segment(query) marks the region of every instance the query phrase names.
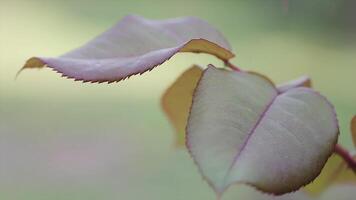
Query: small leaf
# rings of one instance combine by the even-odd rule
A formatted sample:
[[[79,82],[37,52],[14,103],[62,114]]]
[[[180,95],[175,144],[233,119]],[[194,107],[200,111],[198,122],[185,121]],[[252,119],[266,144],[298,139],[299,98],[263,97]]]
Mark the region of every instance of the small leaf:
[[[351,121],[351,132],[353,140],[353,142],[356,148],[356,115],[354,116],[353,117]]]
[[[224,70],[220,70],[210,66],[203,74],[198,84],[193,97],[193,101],[187,127],[187,138],[186,145],[202,174],[219,196],[233,183],[243,183],[251,185],[265,192],[277,194],[281,194],[294,191],[311,182],[320,172],[332,152],[338,136],[338,125],[334,109],[326,99],[311,89],[302,87],[291,89],[281,95],[274,86],[260,76],[243,72],[236,72]]]
[[[198,81],[200,78],[202,73],[202,69],[198,66],[195,65],[187,70],[166,90],[161,99],[162,108],[170,121],[176,130],[177,134],[176,135],[177,138],[176,143],[177,146],[182,146],[185,142],[185,129],[187,122],[189,111],[191,105],[193,93]]]
[[[189,17],[164,20],[150,20],[137,16],[129,15],[112,28],[87,43],[83,46],[67,53],[57,58],[35,57],[29,59],[23,68],[40,68],[47,66],[67,77],[86,82],[110,82],[119,81],[135,74],[141,74],[163,63],[174,55],[179,52],[183,52],[206,53],[214,55],[224,61],[228,60],[234,56],[231,52],[230,46],[221,33],[204,21],[193,17]]]
[[[290,89],[298,87],[306,87],[311,88],[312,86],[312,84],[310,78],[307,76],[302,76],[297,79],[281,84],[277,86],[279,92],[282,93],[288,91]]]

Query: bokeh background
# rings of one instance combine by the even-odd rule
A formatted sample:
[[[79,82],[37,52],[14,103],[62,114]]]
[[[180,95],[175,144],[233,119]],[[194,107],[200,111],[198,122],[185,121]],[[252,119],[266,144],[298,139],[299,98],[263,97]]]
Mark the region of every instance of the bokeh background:
[[[232,62],[244,69],[254,70],[265,74],[278,83],[306,74],[311,77],[315,88],[327,97],[336,107],[341,127],[341,136],[339,142],[348,147],[352,146],[349,134],[349,121],[356,111],[356,0],[274,0],[270,1],[206,0],[177,0],[173,1],[157,0],[124,1],[115,0],[0,0],[0,199],[13,200],[108,200],[167,199],[172,200],[197,199],[214,200],[214,193],[202,179],[185,149],[174,149],[174,132],[160,108],[160,95],[179,74],[193,64],[206,65],[210,63],[221,66],[221,62],[210,55],[180,54],[149,73],[115,84],[83,84],[62,78],[51,70],[26,70],[15,80],[15,75],[27,58],[37,55],[46,56],[56,56],[82,44],[110,27],[127,14],[138,14],[148,18],[161,19],[182,16],[196,16],[206,20],[223,32],[231,43],[237,56]],[[225,199],[242,199],[250,189],[243,186],[235,186],[226,193]]]

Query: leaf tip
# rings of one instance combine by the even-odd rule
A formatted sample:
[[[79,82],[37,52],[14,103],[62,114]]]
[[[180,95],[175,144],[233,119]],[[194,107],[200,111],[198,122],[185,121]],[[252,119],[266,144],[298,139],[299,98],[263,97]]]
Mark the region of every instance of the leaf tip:
[[[46,64],[40,59],[36,57],[30,57],[32,58],[28,59],[22,68],[18,70],[18,71],[15,76],[15,81],[24,69],[33,68],[41,68],[45,66]]]

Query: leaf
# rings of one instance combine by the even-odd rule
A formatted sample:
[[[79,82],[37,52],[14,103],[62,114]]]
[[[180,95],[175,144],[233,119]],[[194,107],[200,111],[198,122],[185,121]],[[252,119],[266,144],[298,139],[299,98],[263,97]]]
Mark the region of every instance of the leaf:
[[[174,127],[176,131],[176,146],[179,147],[183,146],[185,143],[185,130],[187,122],[188,115],[192,100],[193,90],[194,90],[203,70],[197,66],[193,66],[182,74],[166,91],[163,95],[161,99],[162,107],[164,111],[171,123]],[[277,87],[278,91],[286,91],[293,88],[298,87],[311,87],[310,79],[304,76],[297,79],[281,85]],[[260,73],[252,71],[248,71],[248,73],[257,75],[269,81],[273,85],[274,85],[273,81],[266,76]],[[301,82],[310,82],[307,84],[301,84]]]
[[[239,183],[245,183],[265,192],[277,194],[281,194],[294,191],[311,182],[320,172],[332,152],[338,136],[338,126],[335,111],[329,102],[322,96],[313,90],[305,87],[291,89],[284,93],[279,94],[276,88],[260,76],[243,72],[235,72],[224,70],[220,70],[211,66],[204,71],[195,91],[187,126],[187,139],[186,144],[194,160],[203,176],[219,196],[232,184]]]
[[[178,146],[183,146],[185,142],[185,128],[187,123],[188,115],[192,100],[192,96],[197,83],[200,78],[202,73],[202,69],[198,66],[194,65],[183,73],[170,87],[166,90],[161,99],[161,104],[163,109],[165,113],[177,132],[176,137],[177,137],[176,144]]]
[[[288,91],[290,89],[298,87],[306,87],[311,88],[312,86],[312,84],[310,78],[307,76],[302,76],[297,79],[281,84],[276,87],[278,87],[278,91],[281,93]]]
[[[304,189],[310,194],[314,195],[318,195],[326,189],[332,184],[341,183],[356,184],[356,176],[352,170],[348,168],[347,164],[341,157],[334,153],[328,160],[322,171],[318,177],[311,183],[307,185]],[[303,76],[299,78],[280,85],[278,85],[278,91],[282,93],[296,87],[312,87],[310,78],[306,76]],[[352,130],[352,126],[353,122],[351,120],[351,132]]]
[[[141,74],[161,64],[179,52],[183,52],[206,53],[214,55],[225,62],[235,56],[231,52],[230,46],[221,33],[204,21],[193,17],[189,17],[164,20],[150,20],[137,16],[129,15],[113,27],[87,43],[83,46],[67,53],[57,58],[35,57],[29,59],[23,68],[40,68],[47,66],[67,77],[86,82],[110,82],[119,81],[135,74]]]
[[[354,116],[353,117],[351,121],[351,131],[353,142],[356,148],[356,115]]]

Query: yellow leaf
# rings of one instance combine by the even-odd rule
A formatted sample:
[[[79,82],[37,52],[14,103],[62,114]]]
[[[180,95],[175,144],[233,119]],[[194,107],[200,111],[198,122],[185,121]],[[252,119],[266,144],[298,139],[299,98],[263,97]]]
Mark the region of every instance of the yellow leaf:
[[[204,178],[214,190],[219,198],[228,187],[234,184],[245,183],[265,192],[277,195],[292,192],[309,183],[317,177],[334,149],[338,134],[338,127],[335,112],[330,104],[325,98],[310,88],[300,87],[281,93],[267,80],[259,75],[237,71],[218,69],[210,64],[206,71],[204,71],[193,96],[193,101],[187,124],[186,145],[200,172]],[[323,116],[323,120],[319,120],[319,116]],[[295,119],[300,120],[297,124]]]
[[[352,118],[351,123],[351,130],[353,141],[353,142],[356,148],[356,115]]]
[[[312,195],[317,195],[324,191],[325,189],[334,183],[341,183],[350,182],[354,181],[356,184],[356,176],[353,174],[352,170],[347,169],[347,166],[343,159],[339,156],[334,153],[329,159],[323,169],[320,175],[311,183],[304,188],[306,191]]]
[[[176,144],[178,147],[184,145],[185,141],[185,129],[187,122],[189,111],[192,101],[192,96],[194,92],[196,85],[200,78],[202,73],[202,69],[197,66],[192,66],[179,77],[166,91],[163,95],[161,99],[162,108],[173,126],[177,132],[176,137]]]

